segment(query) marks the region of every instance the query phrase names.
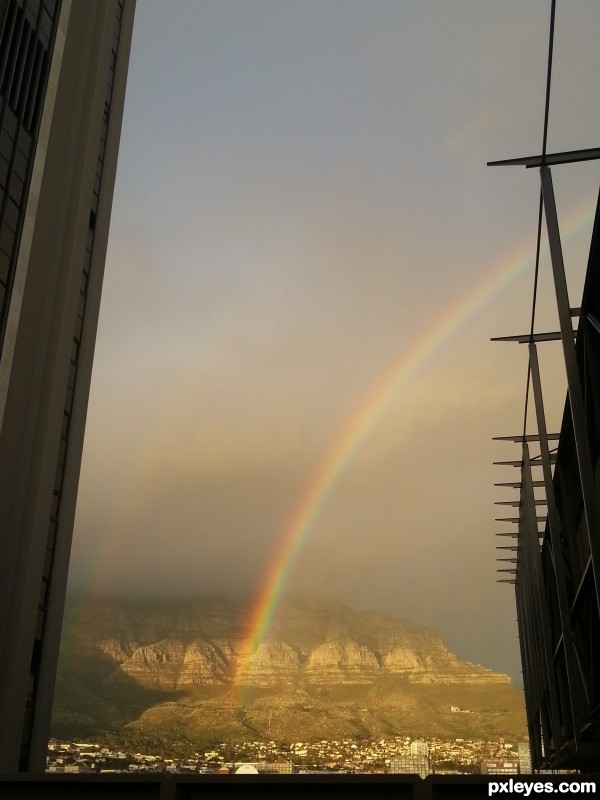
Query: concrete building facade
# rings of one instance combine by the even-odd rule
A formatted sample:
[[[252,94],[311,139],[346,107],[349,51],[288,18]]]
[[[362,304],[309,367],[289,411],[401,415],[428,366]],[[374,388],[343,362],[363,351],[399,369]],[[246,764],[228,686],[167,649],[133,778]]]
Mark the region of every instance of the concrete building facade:
[[[416,754],[412,752],[409,754],[400,754],[393,757],[390,761],[388,770],[390,773],[407,774],[413,774],[418,775],[423,779],[432,773],[430,760],[428,754]]]
[[[0,772],[44,770],[65,594],[91,372],[102,285],[134,15],[135,0],[0,0],[0,565]]]

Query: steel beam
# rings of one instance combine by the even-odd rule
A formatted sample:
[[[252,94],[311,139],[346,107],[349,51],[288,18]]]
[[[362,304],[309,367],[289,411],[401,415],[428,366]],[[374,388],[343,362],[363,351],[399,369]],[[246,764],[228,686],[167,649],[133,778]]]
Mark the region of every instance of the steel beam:
[[[524,436],[522,435],[501,436],[493,437],[493,441],[508,441],[516,443],[529,442],[539,442],[539,434],[528,434]],[[558,441],[561,434],[557,433],[547,434],[547,439],[549,440]]]
[[[538,342],[557,341],[561,339],[561,332],[549,332],[545,333],[523,334],[491,338],[491,342],[507,342],[528,343],[531,341]],[[575,338],[577,331],[573,330],[573,335]]]
[[[520,165],[528,168],[549,166],[567,163],[572,163],[600,159],[600,148],[588,148],[586,149],[569,151],[525,157],[488,162],[487,166],[503,166]]]
[[[595,583],[596,599],[600,607],[600,516],[587,430],[585,410],[574,342],[571,335],[570,308],[552,179],[550,168],[543,166],[540,170],[540,174],[558,313],[567,379],[569,400],[582,493],[588,540],[592,561]]]
[[[519,482],[513,482],[495,483],[494,486],[497,487],[502,487],[520,489],[523,483]],[[542,487],[545,485],[543,480],[535,480],[537,481],[532,481],[532,485],[535,487]]]
[[[535,635],[536,630],[541,636],[541,654],[545,663],[545,671],[538,663],[538,677],[547,688],[549,693],[552,736],[555,749],[560,750],[562,738],[558,696],[555,681],[552,640],[550,630],[540,554],[540,549],[533,498],[532,476],[528,443],[523,442],[523,468],[522,472],[523,484],[521,495],[521,523],[519,527],[519,543],[523,545],[522,558],[525,568],[523,576],[525,584],[529,584],[532,595],[532,610],[535,618],[530,620],[529,636]],[[538,686],[538,690],[541,704],[543,697],[542,686]]]
[[[583,712],[583,699],[577,678],[576,661],[562,549],[559,518],[555,496],[548,444],[546,437],[546,423],[537,349],[535,343],[530,343],[529,348],[530,371],[538,431],[540,436],[540,451],[546,496],[549,534],[551,543],[553,568],[563,642],[568,687],[573,726],[575,747],[578,747],[580,725]]]
[[[520,505],[520,500],[510,500],[508,501],[495,501],[494,505],[506,506],[517,507]],[[535,499],[533,503],[537,506],[546,505],[546,499]]]

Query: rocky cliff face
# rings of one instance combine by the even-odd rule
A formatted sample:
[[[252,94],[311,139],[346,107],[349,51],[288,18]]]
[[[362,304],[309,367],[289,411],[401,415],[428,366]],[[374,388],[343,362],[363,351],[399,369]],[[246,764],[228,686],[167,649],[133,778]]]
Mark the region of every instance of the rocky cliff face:
[[[244,605],[228,601],[205,599],[186,603],[127,603],[111,601],[73,601],[67,609],[61,653],[61,671],[70,673],[85,670],[106,685],[133,684],[145,689],[166,692],[185,691],[199,687],[235,687],[237,683],[256,688],[301,685],[367,685],[381,679],[402,677],[413,683],[446,684],[501,684],[510,682],[508,677],[460,660],[450,652],[437,632],[374,612],[355,612],[340,604],[295,602],[281,608],[268,639],[250,653],[244,635],[246,623]]]
[[[196,750],[201,742],[265,739],[287,742],[360,737],[381,738],[396,734],[445,737],[488,738],[525,735],[522,693],[505,676],[456,658],[435,631],[374,612],[355,612],[338,603],[290,602],[278,612],[267,640],[254,647],[248,643],[245,604],[205,597],[188,603],[143,603],[90,600],[69,602],[64,624],[52,730],[57,738],[104,737],[152,752],[157,746],[168,752],[173,742],[187,741]]]

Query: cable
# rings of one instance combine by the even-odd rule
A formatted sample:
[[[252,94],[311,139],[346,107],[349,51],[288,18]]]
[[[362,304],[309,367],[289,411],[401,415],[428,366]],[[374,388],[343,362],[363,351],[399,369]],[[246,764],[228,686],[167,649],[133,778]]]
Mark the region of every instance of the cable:
[[[544,167],[546,154],[551,86],[554,39],[555,20],[556,0],[552,0],[551,6],[546,89],[542,146],[541,163]],[[533,343],[539,274],[539,267],[541,244],[541,235],[543,211],[543,194],[540,188],[538,215],[536,250],[532,302],[532,309],[530,327],[530,341]],[[523,439],[526,435],[530,385],[531,381],[531,368],[528,360],[523,429]]]

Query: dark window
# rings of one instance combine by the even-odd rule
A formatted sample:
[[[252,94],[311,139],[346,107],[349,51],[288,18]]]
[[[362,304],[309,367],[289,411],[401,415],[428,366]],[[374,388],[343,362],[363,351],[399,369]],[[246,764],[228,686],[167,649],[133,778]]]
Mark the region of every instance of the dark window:
[[[6,205],[4,209],[3,222],[10,227],[13,231],[17,230],[19,211],[19,209],[15,203],[8,198]],[[0,196],[0,204],[1,202],[1,194]]]
[[[32,139],[30,134],[23,128],[21,128],[18,138],[17,146],[18,148],[26,158],[28,158],[31,150],[31,145]]]
[[[46,54],[41,44],[37,42],[32,66],[31,77],[28,88],[23,115],[25,127],[30,130],[33,126],[33,114],[38,94],[43,91],[43,83],[41,79],[44,70],[46,58]]]
[[[15,235],[13,230],[5,224],[3,224],[0,230],[0,247],[3,251],[9,255],[11,255],[14,244]]]
[[[14,100],[13,104],[18,117],[22,118],[23,111],[34,64],[34,57],[36,46],[36,41],[35,36],[28,24],[24,40],[24,54],[18,80],[14,82]]]
[[[17,134],[18,122],[17,118],[11,110],[10,108],[6,108],[4,114],[4,118],[3,122],[4,132],[12,140],[14,140]]]
[[[13,169],[17,175],[21,180],[25,180],[28,165],[26,157],[17,149],[14,158]]]
[[[10,256],[0,249],[0,282],[7,286],[8,277],[10,269]]]
[[[0,32],[0,94],[7,99],[9,105],[27,131],[32,131],[37,124],[48,66],[47,52],[52,38],[54,9],[50,13],[44,8],[40,8],[39,0],[28,2],[25,15],[18,3],[13,0],[9,4],[4,23]]]
[[[2,31],[5,19],[8,13],[9,7],[9,0],[0,0],[0,31]]]
[[[12,156],[13,146],[13,141],[3,130],[0,139],[0,155],[6,162],[10,162]]]
[[[43,8],[42,15],[40,25],[41,30],[48,36],[50,36],[52,31],[52,18],[48,12],[46,8]]]
[[[57,0],[45,0],[45,6],[47,11],[50,16],[54,17],[56,12],[56,6]]]
[[[9,189],[10,196],[11,196],[17,205],[20,205],[23,195],[24,183],[14,172],[11,177]]]
[[[0,185],[4,187],[7,185],[9,165],[5,158],[0,155]]]
[[[39,11],[40,0],[28,0],[25,10],[26,15],[30,18],[30,21],[33,27],[35,27],[36,22]]]
[[[21,10],[14,1],[9,7],[9,11],[7,16],[0,43],[0,52],[6,55],[1,63],[2,71],[0,75],[0,92],[4,97],[8,96],[13,73],[16,65],[15,63],[22,33],[23,15]]]

